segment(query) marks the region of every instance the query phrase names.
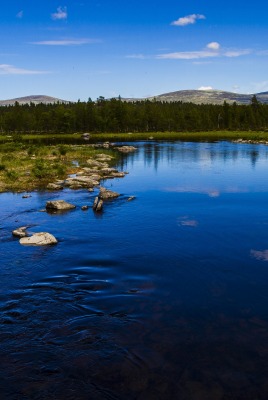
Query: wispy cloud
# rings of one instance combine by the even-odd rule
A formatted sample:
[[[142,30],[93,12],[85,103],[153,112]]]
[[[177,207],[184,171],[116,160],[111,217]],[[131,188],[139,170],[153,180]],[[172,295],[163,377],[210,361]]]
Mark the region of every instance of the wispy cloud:
[[[206,48],[199,51],[190,51],[176,52],[160,54],[155,57],[161,59],[172,59],[189,60],[220,57],[225,57],[232,58],[247,55],[253,52],[249,49],[222,49],[218,42],[211,42],[206,45]]]
[[[51,18],[54,20],[66,20],[68,16],[67,9],[67,7],[58,7],[57,10],[57,12],[51,14]]]
[[[215,57],[219,56],[219,54],[214,52],[203,50],[205,51],[195,51],[177,52],[161,54],[156,56],[157,59],[173,59],[188,60],[199,59],[204,58]]]
[[[39,45],[54,46],[68,46],[83,45],[88,44],[99,43],[102,41],[98,39],[91,39],[81,38],[79,39],[69,39],[51,40],[39,41],[35,42],[31,42],[31,44]]]
[[[141,54],[134,54],[130,55],[127,55],[126,58],[135,59],[143,59],[147,58],[145,55]]]
[[[207,18],[204,15],[200,14],[190,14],[192,15],[183,16],[185,17],[180,17],[179,19],[172,22],[171,25],[176,26],[186,26],[191,24],[195,24],[197,20],[203,20]]]
[[[243,49],[245,50],[241,49],[243,50],[228,50],[223,54],[224,56],[232,58],[233,57],[239,57],[245,55],[251,54],[253,52],[249,49]]]
[[[21,11],[19,11],[16,15],[16,17],[20,19],[23,18],[24,13],[22,9]]]
[[[31,70],[19,68],[12,65],[6,64],[0,64],[0,75],[34,75],[45,74],[49,73],[49,71],[45,71]]]

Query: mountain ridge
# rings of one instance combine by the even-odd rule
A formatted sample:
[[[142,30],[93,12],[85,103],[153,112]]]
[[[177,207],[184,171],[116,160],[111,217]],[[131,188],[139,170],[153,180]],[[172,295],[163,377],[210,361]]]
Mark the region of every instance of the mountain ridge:
[[[42,103],[44,104],[63,103],[71,103],[68,101],[64,100],[50,96],[44,95],[30,95],[28,96],[20,97],[12,99],[4,100],[0,100],[0,106],[3,106],[14,105],[17,101],[20,105],[34,103],[34,104],[38,104]]]
[[[222,104],[225,102],[231,104],[235,102],[238,104],[250,104],[253,96],[255,95],[258,101],[264,104],[268,104],[268,92],[262,92],[250,94],[242,94],[233,92],[218,90],[180,90],[178,91],[170,92],[154,96],[150,96],[145,98],[121,98],[122,101],[130,102],[151,100],[149,101],[176,102],[188,102],[196,104]],[[47,104],[60,103],[67,104],[71,102],[69,101],[45,95],[31,95],[7,100],[0,100],[0,106],[14,105],[16,102],[22,105],[31,103],[38,104],[42,103]]]

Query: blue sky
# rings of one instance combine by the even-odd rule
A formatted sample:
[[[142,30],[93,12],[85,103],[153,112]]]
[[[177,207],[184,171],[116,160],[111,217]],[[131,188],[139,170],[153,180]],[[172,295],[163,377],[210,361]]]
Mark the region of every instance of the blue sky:
[[[99,95],[108,98],[120,95],[124,97],[145,97],[185,89],[211,88],[246,93],[268,91],[268,3],[263,0],[248,2],[240,0],[233,1],[161,0],[148,1],[127,0],[34,0],[3,0],[0,17],[1,22],[0,27],[1,42],[0,51],[0,100],[34,94],[45,94],[69,100],[86,100],[90,97],[95,100]]]

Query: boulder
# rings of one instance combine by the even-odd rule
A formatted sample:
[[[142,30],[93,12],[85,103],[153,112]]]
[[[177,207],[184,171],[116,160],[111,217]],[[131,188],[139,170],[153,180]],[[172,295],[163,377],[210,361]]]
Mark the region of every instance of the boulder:
[[[116,147],[116,149],[120,152],[126,153],[133,152],[137,150],[137,148],[133,146],[122,146],[120,147]]]
[[[127,201],[131,201],[135,199],[135,196],[130,196],[127,200]]]
[[[63,200],[57,200],[53,201],[48,201],[46,204],[46,209],[49,210],[67,210],[74,209],[76,206],[69,203]]]
[[[57,239],[52,235],[50,233],[44,232],[38,232],[40,233],[36,233],[29,237],[24,237],[20,239],[20,244],[25,245],[42,246],[55,244],[57,243]]]
[[[103,200],[98,197],[95,197],[93,205],[93,207],[92,207],[94,211],[98,212],[102,211],[103,205]]]
[[[114,199],[120,196],[120,194],[116,192],[114,192],[103,187],[101,187],[100,190],[99,194],[99,198],[103,200],[107,200]]]
[[[89,206],[88,208],[88,205],[85,205],[81,207],[81,210],[86,211],[84,210],[88,210]]]
[[[13,236],[20,237],[20,238],[28,236],[27,235],[27,231],[26,233],[27,226],[23,227],[21,227],[12,231]]]
[[[50,183],[47,185],[47,189],[50,190],[61,190],[64,188],[60,185],[55,183]]]

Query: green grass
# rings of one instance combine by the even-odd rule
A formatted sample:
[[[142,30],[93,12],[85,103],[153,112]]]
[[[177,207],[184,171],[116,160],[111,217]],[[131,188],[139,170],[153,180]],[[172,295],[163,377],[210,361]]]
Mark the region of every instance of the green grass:
[[[93,147],[82,145],[57,145],[53,146],[39,145],[28,145],[24,143],[10,142],[12,143],[0,143],[0,192],[13,191],[13,192],[28,191],[45,188],[48,183],[60,179],[65,179],[68,175],[76,172],[78,168],[73,162],[78,162],[80,167],[85,166],[88,158],[94,158],[97,154],[102,153],[111,154],[111,150],[101,149],[94,149]]]
[[[156,140],[199,140],[203,141],[206,140],[210,141],[221,140],[233,140],[240,139],[260,141],[263,140],[268,140],[268,131],[210,131],[206,132],[161,132],[125,133],[92,133],[89,142],[90,143],[98,141],[126,141],[147,140],[152,137]],[[19,138],[14,134],[14,142],[16,143],[20,142],[35,141],[51,140],[51,141],[55,140],[55,142],[73,139],[81,139],[81,134],[58,134],[23,134],[19,135]],[[12,135],[0,135],[0,143],[2,142],[13,141]]]

